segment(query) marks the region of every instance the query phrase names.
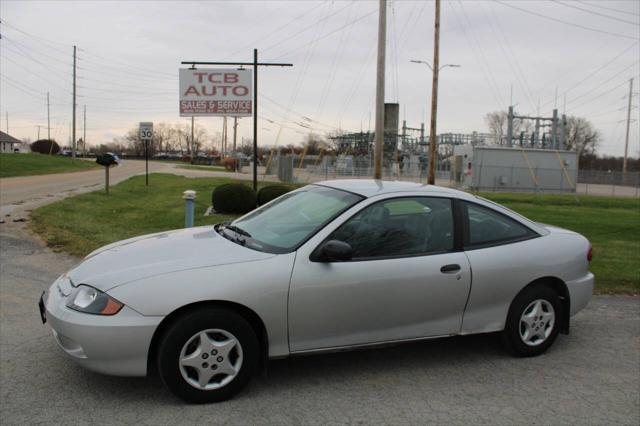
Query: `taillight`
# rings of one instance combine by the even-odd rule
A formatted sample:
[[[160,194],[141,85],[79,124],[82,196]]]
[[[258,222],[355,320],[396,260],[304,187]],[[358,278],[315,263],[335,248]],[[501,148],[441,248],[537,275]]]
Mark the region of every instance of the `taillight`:
[[[591,245],[590,244],[588,252],[587,257],[588,262],[591,262],[593,257],[593,249]]]

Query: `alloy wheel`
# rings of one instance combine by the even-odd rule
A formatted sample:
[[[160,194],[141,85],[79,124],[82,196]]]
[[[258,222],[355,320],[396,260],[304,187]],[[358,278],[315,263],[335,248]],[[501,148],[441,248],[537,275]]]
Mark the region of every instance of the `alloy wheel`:
[[[182,349],[178,360],[180,372],[185,381],[195,388],[202,390],[214,390],[224,387],[238,375],[242,366],[243,358],[242,347],[238,339],[232,334],[227,331],[219,329],[208,329],[199,332],[187,340]]]
[[[529,346],[537,346],[546,341],[553,331],[555,323],[555,312],[553,306],[549,301],[542,299],[537,299],[530,303],[522,313],[519,324],[519,329],[520,337],[525,344]]]

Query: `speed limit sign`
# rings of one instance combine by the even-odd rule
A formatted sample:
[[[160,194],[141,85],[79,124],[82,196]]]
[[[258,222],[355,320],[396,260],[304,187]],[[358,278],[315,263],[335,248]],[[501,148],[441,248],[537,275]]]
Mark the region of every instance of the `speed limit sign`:
[[[144,140],[148,140],[152,139],[153,135],[153,123],[151,122],[140,122],[139,127],[139,133],[140,139]]]

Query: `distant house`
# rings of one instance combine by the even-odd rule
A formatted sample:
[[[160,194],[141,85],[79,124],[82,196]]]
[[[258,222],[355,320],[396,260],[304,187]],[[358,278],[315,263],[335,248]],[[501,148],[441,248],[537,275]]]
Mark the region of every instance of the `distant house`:
[[[18,149],[22,145],[21,141],[15,138],[4,132],[0,131],[0,152],[5,153],[13,153],[14,149]]]

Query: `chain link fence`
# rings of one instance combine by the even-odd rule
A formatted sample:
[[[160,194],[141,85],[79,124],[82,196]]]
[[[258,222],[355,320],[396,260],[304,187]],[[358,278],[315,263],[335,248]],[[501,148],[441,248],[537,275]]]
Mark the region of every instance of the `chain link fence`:
[[[562,168],[551,169],[503,166],[484,166],[471,170],[455,170],[448,161],[437,164],[436,177],[436,185],[468,190],[497,192],[570,193],[612,196],[623,196],[640,197],[640,173],[615,171],[573,170]],[[371,179],[374,172],[372,159],[368,157],[333,157],[284,155],[272,158],[266,168],[266,175],[274,175],[284,182],[310,183],[324,180],[345,179]],[[387,162],[383,165],[382,178],[386,180],[401,180],[426,183],[428,175],[428,164],[424,161],[402,162]]]

